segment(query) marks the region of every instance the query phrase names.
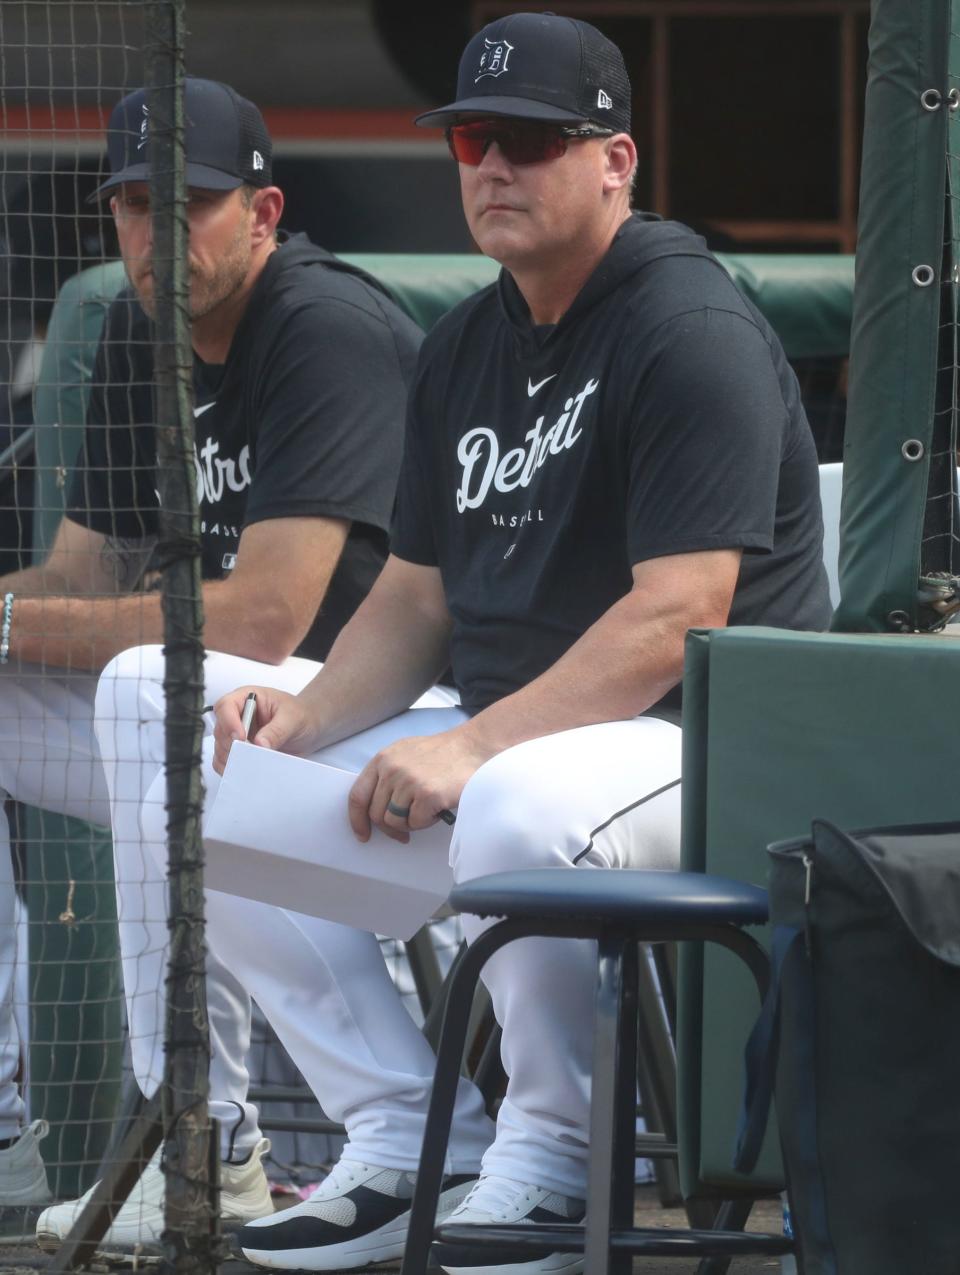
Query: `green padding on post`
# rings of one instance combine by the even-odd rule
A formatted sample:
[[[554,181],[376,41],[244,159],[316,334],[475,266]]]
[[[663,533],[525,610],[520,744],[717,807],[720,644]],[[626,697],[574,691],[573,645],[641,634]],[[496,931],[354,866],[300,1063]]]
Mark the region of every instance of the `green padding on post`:
[[[848,409],[845,433],[841,547],[839,568],[842,597],[832,627],[850,631],[887,631],[901,627],[887,618],[893,612],[904,613],[911,628],[916,626],[920,550],[932,448],[940,318],[948,112],[948,51],[951,45],[951,5],[940,0],[873,0],[871,19]],[[910,439],[923,445],[922,458],[908,460],[900,449]],[[922,94],[936,89],[942,97],[938,109],[924,109]]]
[[[684,866],[766,884],[766,846],[773,840],[807,834],[813,817],[823,817],[845,828],[956,818],[955,778],[943,742],[960,712],[960,640],[947,634],[927,636],[804,634],[759,628],[741,628],[694,634],[688,639],[684,716]],[[751,978],[725,951],[687,949],[682,953],[679,1056],[682,1187],[686,1195],[731,1194],[748,1186],[779,1187],[780,1173],[775,1137],[771,1132],[757,1172],[748,1181],[730,1169],[742,1077],[742,1048],[758,1008]]]

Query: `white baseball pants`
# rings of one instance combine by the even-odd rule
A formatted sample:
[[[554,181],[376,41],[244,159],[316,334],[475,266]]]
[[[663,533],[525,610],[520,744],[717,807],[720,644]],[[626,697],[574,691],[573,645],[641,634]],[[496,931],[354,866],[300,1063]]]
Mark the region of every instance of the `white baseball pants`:
[[[97,676],[26,665],[0,666],[0,801],[8,795],[31,805],[105,826],[111,823],[111,804],[93,727]],[[118,913],[132,1051],[136,1074],[147,1094],[153,1093],[162,1073],[163,1010],[156,1005],[156,984],[163,984],[166,941],[166,880],[151,857],[139,872],[128,867],[118,879]],[[258,1138],[255,1109],[246,1104],[248,1078],[243,1061],[249,1041],[250,996],[214,955],[208,962],[208,1004],[212,1036],[211,1087],[213,1114],[220,1118],[225,1155],[231,1148],[231,1137],[239,1130],[233,1152],[240,1159]],[[24,1105],[15,1080],[21,1045],[14,1014],[16,939],[14,928],[14,892],[7,822],[0,812],[0,1138],[13,1137],[24,1123]],[[114,758],[127,757],[126,775],[131,793],[115,804],[118,833],[128,842],[139,842],[139,791],[145,791],[162,764],[162,727],[130,720],[116,723],[107,742]]]
[[[212,952],[259,1003],[329,1115],[346,1124],[349,1156],[390,1167],[416,1169],[433,1064],[432,1053],[400,1003],[373,935],[234,896],[207,891],[208,938]],[[544,866],[675,868],[679,861],[680,730],[662,720],[640,718],[565,731],[509,749],[483,766],[464,789],[451,842],[451,859],[457,880],[512,868]],[[501,950],[487,966],[486,980],[504,1033],[503,1058],[510,1082],[493,1141],[483,1156],[484,1170],[572,1195],[583,1195],[586,1176],[592,1014],[596,975],[594,943],[530,938]],[[163,786],[159,765],[163,711],[159,647],[128,650],[106,668],[97,697],[97,731],[113,808],[118,875],[123,880],[160,882],[165,864]],[[140,1057],[138,1075],[158,1075],[162,1017],[161,942],[167,931],[127,917],[122,935],[128,993],[139,1006],[142,1041],[153,1043],[153,1062]],[[384,745],[403,736],[440,732],[466,719],[458,707],[429,707],[446,701],[442,691],[407,712],[319,752],[316,757],[355,773]],[[293,659],[277,669],[226,655],[210,655],[206,670],[208,699],[248,682],[299,690],[317,666]],[[474,1170],[491,1133],[474,1087],[462,1082],[447,1167],[452,1173]],[[204,773],[209,793],[219,781],[209,765],[213,740],[207,740]],[[469,939],[485,925],[469,916],[463,922]],[[132,731],[141,735],[139,749],[123,745]],[[218,1024],[219,1049],[227,1043],[226,1023]],[[238,1069],[231,1097],[242,1103]],[[415,842],[397,853],[415,853]]]
[[[242,1109],[247,1116],[232,1154],[239,1158],[257,1136],[243,1061],[249,1034],[248,991],[257,998],[326,1110],[347,1125],[351,1155],[397,1168],[415,1168],[434,1059],[401,1005],[372,935],[213,891],[208,893],[212,1105],[228,1139]],[[101,682],[96,704],[102,769],[92,729],[93,679],[30,668],[0,673],[0,786],[26,802],[103,823],[112,812],[116,847],[121,940],[136,1074],[147,1093],[155,1087],[162,1068],[163,974],[166,940],[162,786],[162,659],[159,648],[138,648],[112,661]],[[458,880],[509,867],[546,865],[675,867],[679,857],[679,730],[646,718],[568,731],[511,749],[481,768],[464,792],[451,845]],[[594,959],[590,943],[529,939],[505,949],[488,966],[488,981],[504,1032],[504,1059],[511,1081],[484,1168],[570,1194],[582,1193],[585,1173]],[[0,902],[6,923],[0,933],[0,1137],[13,1135],[23,1112],[12,1080],[17,1048],[12,1013],[12,881],[0,876]],[[332,763],[357,771],[384,743],[407,734],[439,732],[464,719],[459,709],[414,709],[321,753]],[[208,700],[244,682],[272,683],[296,692],[317,667],[297,659],[276,668],[214,654],[206,662]],[[474,1089],[462,1085],[448,1165],[453,1173],[473,1170],[491,1134]],[[206,782],[215,784],[207,748]],[[466,917],[468,937],[482,924]]]
[[[136,648],[110,664],[98,686],[95,677],[31,666],[0,666],[0,801],[6,793],[34,806],[113,827],[120,941],[133,1067],[144,1093],[154,1093],[163,1071],[164,983],[168,936],[162,784],[155,807],[146,796],[162,775],[164,744],[161,648]],[[274,994],[279,1009],[273,1014],[266,994],[264,1012],[274,1019],[288,1049],[317,1090],[313,1046],[324,1017],[318,956],[309,940],[314,930],[323,931],[335,970],[331,980],[348,982],[354,970],[362,981],[349,1047],[351,1060],[372,1048],[365,1037],[378,1031],[396,1042],[387,1059],[371,1056],[364,1080],[364,1109],[354,1120],[361,1155],[367,1143],[379,1148],[376,1131],[382,1122],[385,1140],[407,1145],[418,1138],[433,1072],[433,1054],[397,997],[373,937],[299,916],[287,928],[298,940],[283,947],[284,919],[274,908],[210,893],[211,911],[226,911],[224,935],[261,954],[250,985]],[[208,942],[207,993],[212,1053],[210,1071],[211,1113],[220,1120],[223,1157],[242,1160],[259,1138],[256,1109],[247,1102],[248,1077],[245,1062],[250,1033],[250,989],[236,979],[232,959],[220,960],[215,941]],[[15,1136],[24,1121],[24,1107],[16,1082],[20,1043],[14,1016],[15,900],[6,821],[0,812],[0,1098],[0,1138]],[[214,654],[206,659],[206,697],[209,702],[244,681],[267,681],[296,692],[313,677],[318,666],[295,657],[278,668]],[[451,1163],[457,1173],[475,1168],[492,1132],[476,1088],[464,1082],[458,1104],[458,1140],[451,1146]],[[300,1003],[284,993],[287,971],[310,991]],[[147,837],[141,830],[141,813],[155,817]],[[432,702],[450,704],[448,692],[431,692]],[[330,1118],[352,1118],[331,1102]],[[263,923],[264,916],[277,922],[274,939]],[[296,970],[287,963],[306,959],[307,968]],[[101,719],[95,732],[95,703]]]

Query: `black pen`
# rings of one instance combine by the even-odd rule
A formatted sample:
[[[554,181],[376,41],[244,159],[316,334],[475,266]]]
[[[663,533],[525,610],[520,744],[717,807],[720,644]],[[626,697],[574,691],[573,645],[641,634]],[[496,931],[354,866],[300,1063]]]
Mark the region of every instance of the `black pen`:
[[[448,809],[441,809],[438,813],[438,818],[448,825],[453,826],[455,823],[456,817],[454,813]]]

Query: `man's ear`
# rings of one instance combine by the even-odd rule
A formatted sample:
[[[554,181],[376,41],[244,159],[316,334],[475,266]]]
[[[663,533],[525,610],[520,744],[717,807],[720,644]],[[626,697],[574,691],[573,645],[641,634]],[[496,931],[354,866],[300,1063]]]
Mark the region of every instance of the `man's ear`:
[[[253,214],[251,232],[253,248],[265,241],[274,239],[277,226],[282,214],[284,203],[283,193],[278,187],[270,186],[254,192],[251,205]]]
[[[627,133],[620,133],[607,140],[606,149],[606,166],[603,182],[604,192],[614,192],[630,185],[637,162],[637,150],[633,140]]]

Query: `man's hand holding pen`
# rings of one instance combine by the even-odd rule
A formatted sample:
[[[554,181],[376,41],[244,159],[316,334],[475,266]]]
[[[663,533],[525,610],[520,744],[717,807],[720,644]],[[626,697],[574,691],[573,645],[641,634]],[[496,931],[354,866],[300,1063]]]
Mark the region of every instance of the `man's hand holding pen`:
[[[453,811],[466,781],[484,759],[472,756],[455,729],[440,735],[402,739],[377,754],[359,775],[349,798],[349,818],[357,839],[366,842],[374,825],[396,840],[407,843],[410,833],[441,821],[451,825],[456,821]],[[317,731],[301,698],[269,687],[241,687],[218,700],[216,706],[214,769],[222,775],[232,743],[248,740],[254,745],[303,756],[318,750]]]
[[[222,697],[214,707],[216,718],[214,732],[215,748],[213,761],[214,769],[222,775],[232,742],[248,740],[258,746],[303,756],[315,751],[318,746],[316,731],[300,699],[286,692],[263,686],[244,686]]]

